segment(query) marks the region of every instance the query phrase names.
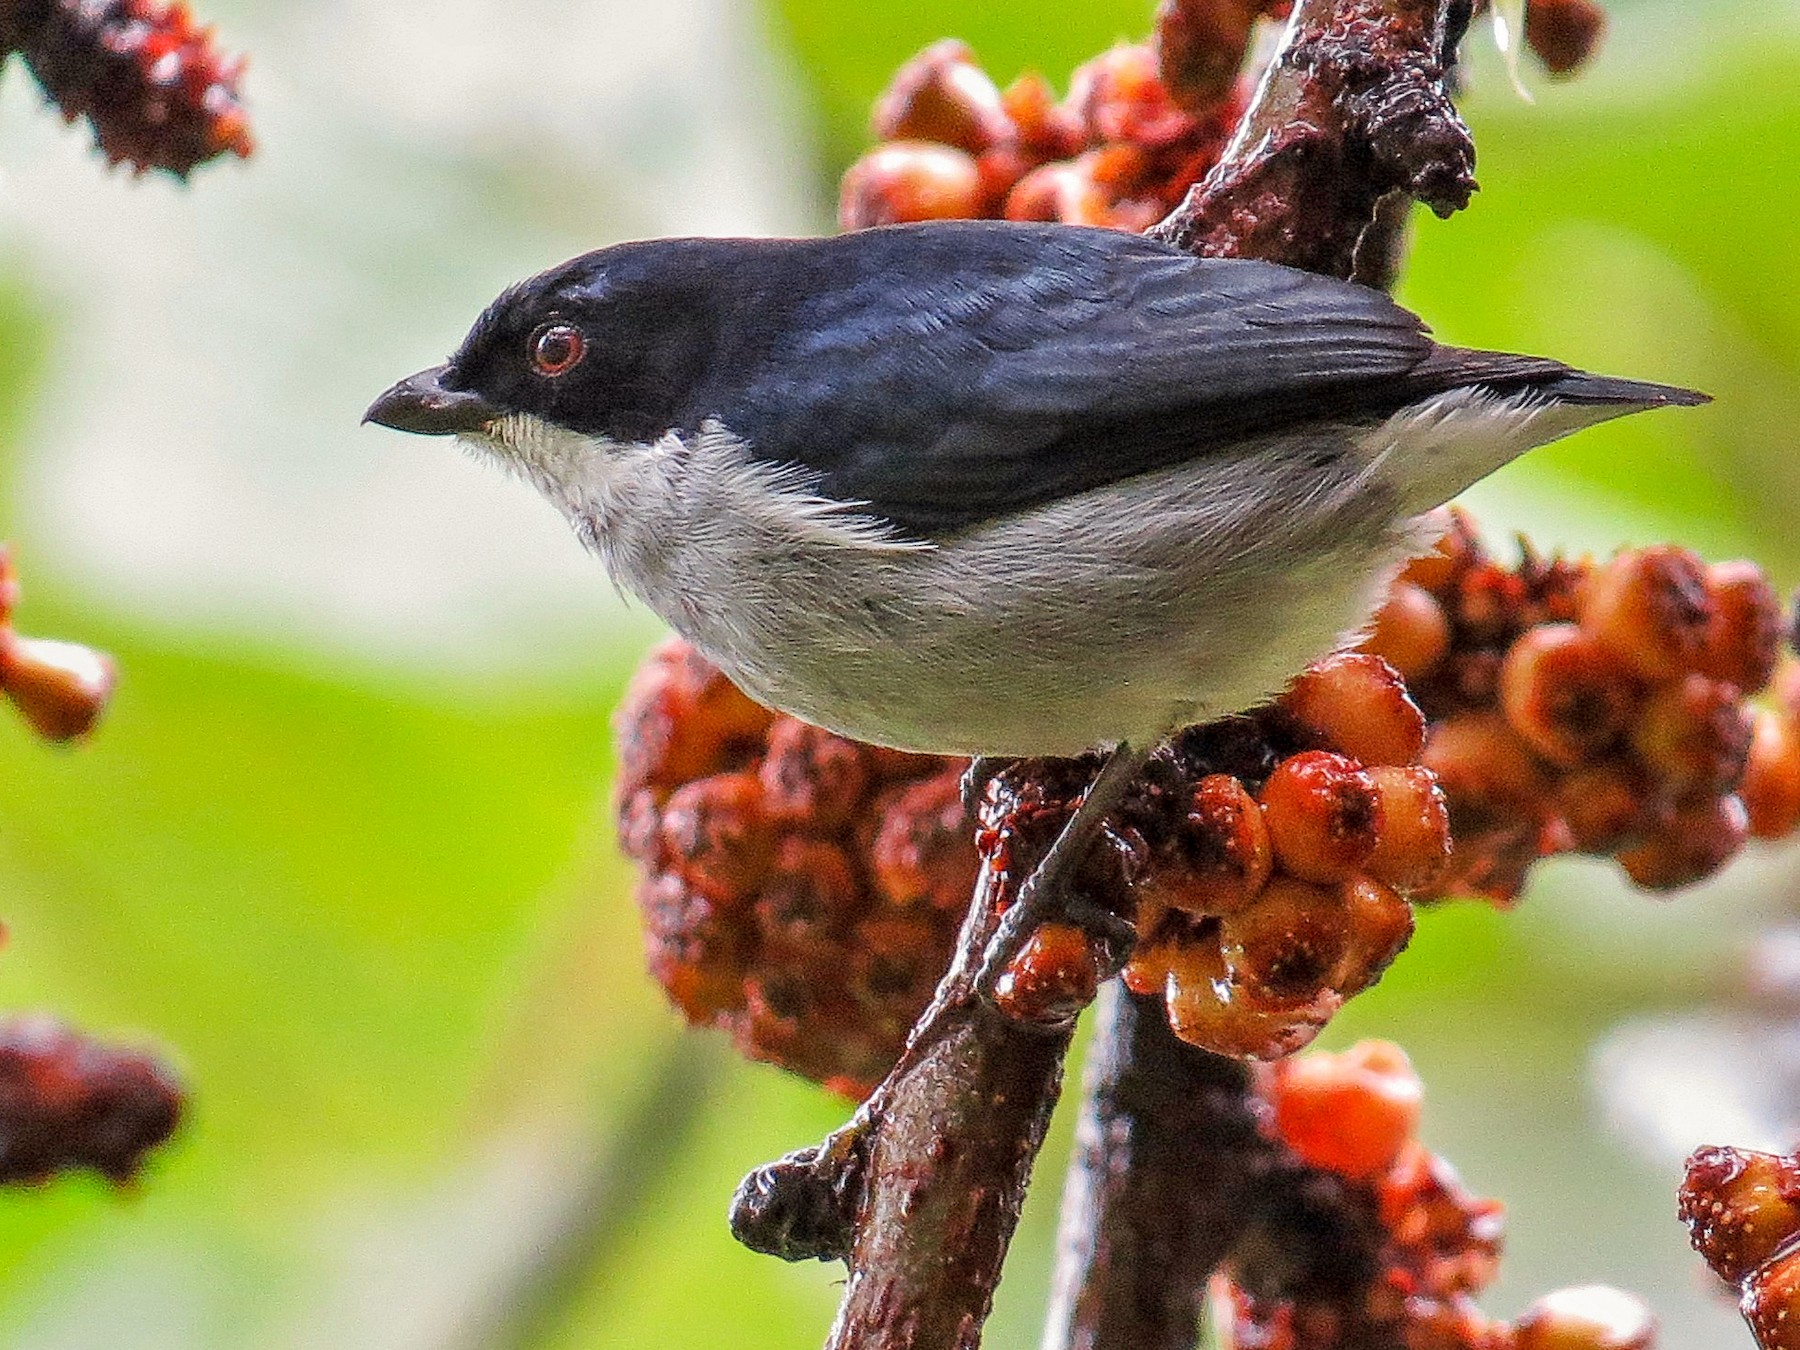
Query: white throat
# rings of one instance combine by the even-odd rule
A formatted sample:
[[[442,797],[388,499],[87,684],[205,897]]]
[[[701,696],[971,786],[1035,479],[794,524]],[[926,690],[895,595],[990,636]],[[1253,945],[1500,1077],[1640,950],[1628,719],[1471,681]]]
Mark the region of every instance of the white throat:
[[[650,442],[619,441],[567,430],[530,414],[508,414],[481,433],[458,438],[480,457],[494,461],[533,485],[564,514],[584,543],[604,559],[617,580],[667,616],[671,598],[657,592],[670,583],[666,567],[673,552],[710,551],[721,569],[733,566],[732,559],[797,547],[822,546],[888,553],[930,549],[928,542],[909,539],[857,503],[846,503],[818,495],[813,475],[800,468],[754,459],[738,436],[716,421],[707,421],[696,436],[669,432]]]

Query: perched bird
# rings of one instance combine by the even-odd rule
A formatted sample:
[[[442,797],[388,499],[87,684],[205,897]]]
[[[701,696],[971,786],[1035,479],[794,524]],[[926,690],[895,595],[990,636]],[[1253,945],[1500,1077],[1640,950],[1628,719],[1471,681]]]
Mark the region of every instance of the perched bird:
[[[1119,747],[1052,856],[1061,866],[1077,855],[1149,750],[1175,727],[1254,706],[1364,626],[1392,569],[1431,542],[1418,518],[1528,449],[1608,418],[1705,397],[1685,389],[1591,375],[1551,360],[1437,345],[1416,317],[1376,290],[1263,262],[1198,258],[1138,235],[1057,225],[978,221],[901,225],[818,239],[664,239],[624,244],[582,256],[509,289],[490,305],[448,362],[401,381],[372,404],[366,420],[413,433],[450,434],[536,485],[628,589],[761,702],[856,739],[912,750],[985,756],[1063,755]]]

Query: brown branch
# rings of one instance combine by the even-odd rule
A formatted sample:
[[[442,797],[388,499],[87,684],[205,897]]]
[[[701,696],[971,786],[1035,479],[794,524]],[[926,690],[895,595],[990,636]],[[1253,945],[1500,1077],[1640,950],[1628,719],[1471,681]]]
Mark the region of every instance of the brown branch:
[[[1193,1350],[1201,1320],[1207,1278],[1243,1235],[1253,1199],[1280,1150],[1258,1131],[1246,1065],[1187,1046],[1170,1032],[1159,998],[1136,998],[1114,982],[1102,992],[1087,1069],[1076,1154],[1063,1196],[1061,1240],[1044,1350]]]
[[[1074,1029],[1072,1016],[1042,1025],[1003,1015],[975,993],[975,973],[1014,888],[1057,834],[1093,770],[1088,761],[1045,761],[999,778],[983,811],[989,829],[1008,832],[986,855],[952,966],[912,1034],[900,1061],[848,1126],[822,1145],[790,1156],[747,1177],[732,1207],[733,1232],[751,1248],[789,1259],[847,1259],[850,1278],[827,1350],[975,1350],[1035,1160],[1061,1087],[1062,1065]]]
[[[1450,15],[1457,0],[1299,0],[1282,45],[1222,160],[1150,234],[1200,254],[1261,258],[1338,276],[1352,275],[1359,243],[1389,193],[1400,192],[1445,216],[1466,205],[1475,188],[1473,143],[1445,88],[1446,47],[1467,15]]]

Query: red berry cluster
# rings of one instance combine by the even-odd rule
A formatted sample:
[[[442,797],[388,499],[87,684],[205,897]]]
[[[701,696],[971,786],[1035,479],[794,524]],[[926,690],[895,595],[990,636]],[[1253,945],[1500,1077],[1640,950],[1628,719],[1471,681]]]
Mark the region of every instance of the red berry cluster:
[[[148,1152],[165,1141],[178,1124],[184,1101],[182,1088],[168,1069],[149,1055],[105,1047],[47,1017],[33,1017],[0,1024],[0,1183],[33,1183],[72,1169],[88,1168],[120,1184],[136,1176]]]
[[[972,892],[978,865],[958,786],[964,762],[869,748],[755,705],[683,642],[662,645],[637,674],[616,719],[622,755],[618,810],[623,847],[644,871],[638,890],[651,972],[690,1022],[727,1028],[745,1055],[779,1063],[855,1096],[864,1094],[889,1068],[947,963],[953,936]]]
[[[1800,1350],[1800,1159],[1714,1146],[1699,1150],[1688,1160],[1685,1180],[1680,1192],[1680,1211],[1695,1247],[1717,1275],[1740,1291],[1740,1309],[1763,1350]]]
[[[960,41],[938,42],[905,65],[876,106],[872,127],[880,143],[844,175],[839,220],[845,229],[925,219],[986,217],[1145,229],[1171,210],[1217,160],[1246,103],[1245,62],[1256,23],[1265,14],[1287,10],[1290,0],[1163,0],[1153,43],[1119,45],[1078,68],[1061,103],[1043,76],[1029,72],[1001,91]]]
[[[1608,1289],[1570,1289],[1541,1300],[1514,1324],[1485,1317],[1473,1300],[1497,1275],[1503,1220],[1498,1202],[1470,1195],[1447,1162],[1426,1150],[1416,1137],[1423,1087],[1401,1048],[1388,1043],[1364,1041],[1344,1053],[1291,1059],[1266,1071],[1262,1087],[1272,1131],[1302,1165],[1341,1182],[1340,1199],[1374,1235],[1374,1257],[1349,1278],[1340,1270],[1309,1269],[1305,1258],[1273,1273],[1248,1267],[1255,1257],[1240,1257],[1224,1291],[1235,1350],[1341,1350],[1378,1344],[1404,1350],[1650,1350],[1655,1338],[1654,1322],[1640,1301]]]
[[[182,0],[0,0],[0,54],[17,49],[51,101],[71,120],[86,117],[108,162],[128,164],[140,173],[156,168],[185,179],[197,165],[227,153],[246,158],[254,147],[238,89],[244,59],[224,55],[215,48],[211,28],[197,24]]]
[[[1289,1054],[1311,1041],[1347,998],[1371,985],[1406,944],[1414,926],[1408,895],[1431,889],[1450,852],[1449,816],[1432,775],[1417,764],[1426,736],[1425,718],[1390,665],[1364,653],[1331,656],[1307,671],[1272,709],[1184,732],[1169,747],[1176,775],[1148,774],[1147,787],[1123,814],[1133,857],[1139,943],[1123,974],[1134,993],[1163,995],[1172,1028],[1185,1041],[1223,1055],[1267,1059]]]
[[[1708,877],[1739,851],[1752,830],[1744,795],[1757,804],[1756,832],[1769,838],[1789,832],[1800,818],[1800,743],[1791,712],[1753,718],[1745,698],[1765,688],[1776,666],[1783,622],[1778,598],[1760,569],[1741,561],[1708,566],[1683,549],[1661,545],[1624,552],[1606,564],[1539,557],[1527,547],[1519,564],[1508,567],[1487,556],[1466,516],[1451,512],[1440,549],[1408,566],[1393,586],[1365,645],[1398,668],[1434,725],[1423,757],[1448,796],[1457,848],[1440,890],[1512,901],[1537,858],[1569,851],[1616,857],[1639,886],[1674,889]]]
[[[19,597],[19,583],[9,550],[0,544],[0,689],[39,735],[50,741],[65,742],[82,739],[92,732],[106,706],[116,682],[116,667],[109,656],[75,643],[22,636],[13,627],[12,616]]]
[[[682,642],[668,643],[639,672],[621,710],[620,826],[626,852],[645,869],[639,889],[652,973],[692,1022],[728,1028],[744,1051],[855,1093],[884,1073],[948,962],[957,921],[969,902],[979,860],[1004,868],[1022,830],[1041,846],[1079,800],[1094,766],[1034,764],[990,788],[987,828],[975,833],[957,794],[962,761],[901,754],[857,744],[757,707]],[[1342,654],[1314,667],[1276,708],[1183,732],[1157,755],[1092,861],[1083,889],[1135,923],[1142,938],[1125,971],[1133,989],[1162,994],[1178,1035],[1222,1054],[1270,1059],[1309,1042],[1349,996],[1372,984],[1406,942],[1413,926],[1406,894],[1429,883],[1449,856],[1448,813],[1429,775],[1415,764],[1426,724],[1390,667],[1368,655]],[[1059,1021],[1084,1007],[1111,960],[1078,928],[1050,923],[1032,935],[996,985],[1000,1006],[1023,1020]]]

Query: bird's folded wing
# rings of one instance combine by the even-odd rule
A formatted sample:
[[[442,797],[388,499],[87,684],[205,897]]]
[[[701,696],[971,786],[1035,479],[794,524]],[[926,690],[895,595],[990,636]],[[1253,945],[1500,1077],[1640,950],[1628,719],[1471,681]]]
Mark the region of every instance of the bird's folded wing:
[[[878,242],[862,261],[867,275],[819,292],[821,301],[795,315],[803,347],[737,400],[757,454],[806,466],[827,496],[864,503],[909,532],[941,536],[1021,509],[1206,455],[1226,446],[1316,420],[1366,421],[1458,384],[1551,377],[1567,369],[1551,361],[1471,353],[1467,361],[1446,362],[1418,319],[1376,290],[1255,261],[1200,260],[1128,234],[1050,227],[1040,231],[971,232],[933,261],[899,248],[884,260]]]

